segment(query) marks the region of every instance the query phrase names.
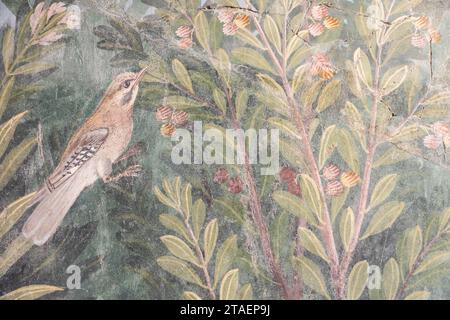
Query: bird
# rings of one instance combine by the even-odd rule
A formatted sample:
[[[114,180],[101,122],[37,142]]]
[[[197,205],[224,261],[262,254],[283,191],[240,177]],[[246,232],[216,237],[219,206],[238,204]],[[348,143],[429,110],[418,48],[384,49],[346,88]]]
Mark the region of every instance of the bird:
[[[133,108],[138,92],[140,83],[146,73],[147,67],[138,72],[126,72],[116,76],[101,99],[92,115],[78,128],[70,139],[60,159],[59,163],[52,173],[38,190],[29,206],[37,205],[26,221],[22,229],[23,236],[37,246],[42,246],[52,237],[62,222],[67,213],[83,190],[91,185],[99,179],[106,183],[111,182],[112,166],[115,161],[119,159],[126,149],[131,139],[133,128]]]

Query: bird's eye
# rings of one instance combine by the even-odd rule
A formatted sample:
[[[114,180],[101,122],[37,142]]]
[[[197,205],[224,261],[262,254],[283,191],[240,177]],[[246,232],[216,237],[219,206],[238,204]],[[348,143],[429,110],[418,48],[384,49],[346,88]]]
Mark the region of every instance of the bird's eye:
[[[123,87],[126,89],[128,89],[129,88],[131,84],[131,80],[127,80],[123,83]]]

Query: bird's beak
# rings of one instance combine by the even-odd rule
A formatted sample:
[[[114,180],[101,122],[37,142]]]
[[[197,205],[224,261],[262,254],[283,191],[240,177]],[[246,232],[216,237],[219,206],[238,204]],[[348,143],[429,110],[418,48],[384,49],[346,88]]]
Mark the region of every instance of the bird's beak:
[[[147,70],[150,67],[146,67],[142,69],[138,74],[134,82],[133,87],[137,85],[138,85],[145,75]]]

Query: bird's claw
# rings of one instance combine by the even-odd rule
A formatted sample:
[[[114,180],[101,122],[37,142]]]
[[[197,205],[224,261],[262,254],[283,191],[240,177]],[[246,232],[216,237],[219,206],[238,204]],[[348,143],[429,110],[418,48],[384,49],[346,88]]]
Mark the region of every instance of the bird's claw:
[[[129,167],[125,169],[125,170],[114,176],[110,176],[105,179],[105,183],[111,183],[116,182],[123,178],[130,177],[136,177],[140,176],[143,171],[143,169],[141,165],[133,165]]]

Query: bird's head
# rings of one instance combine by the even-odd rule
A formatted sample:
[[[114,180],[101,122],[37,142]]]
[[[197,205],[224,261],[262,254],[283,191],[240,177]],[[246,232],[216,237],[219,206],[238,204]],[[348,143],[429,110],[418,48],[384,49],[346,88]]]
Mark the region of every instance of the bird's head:
[[[135,73],[129,72],[123,73],[118,75],[113,81],[107,91],[107,96],[119,106],[125,108],[133,106],[139,89],[139,85],[147,70],[147,68],[145,68],[140,71]]]

